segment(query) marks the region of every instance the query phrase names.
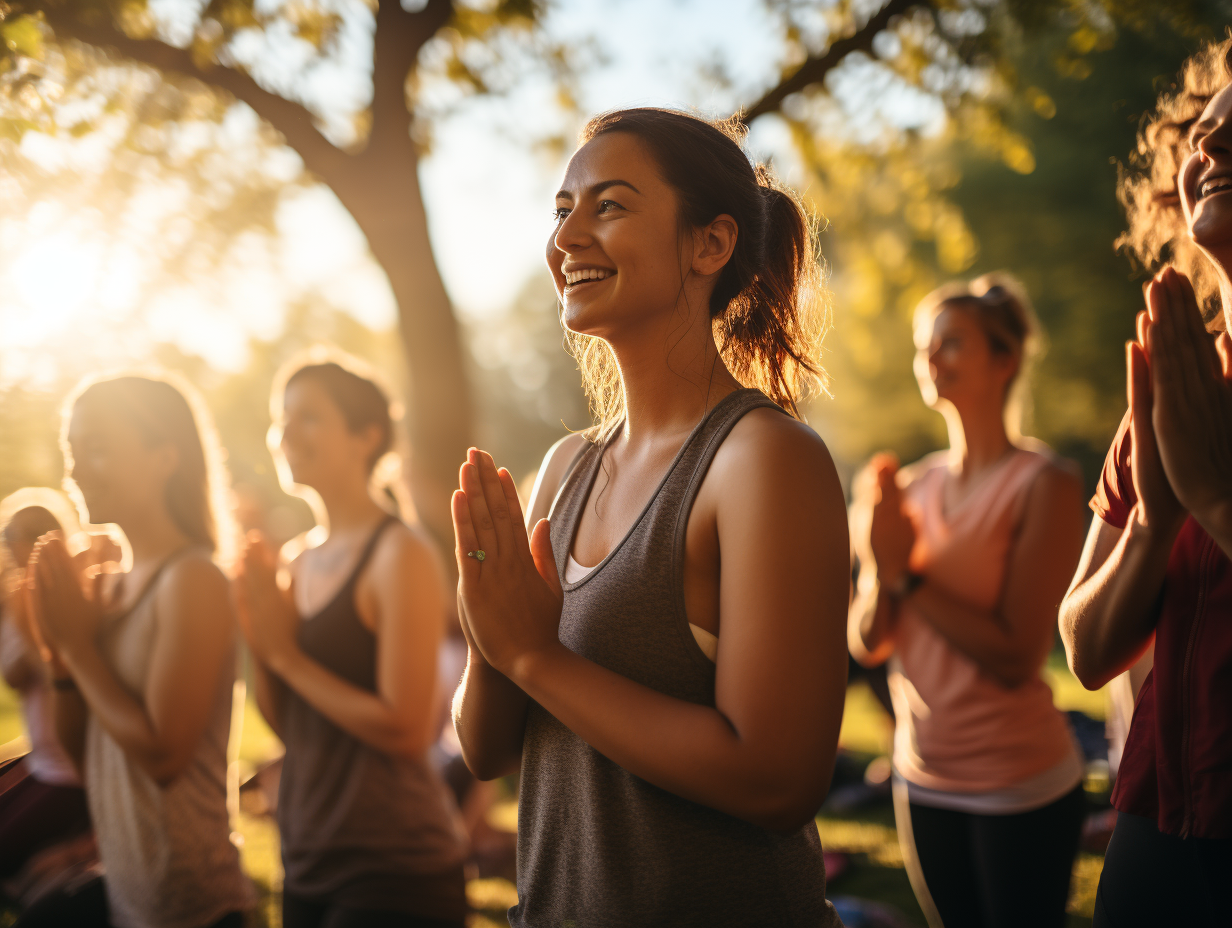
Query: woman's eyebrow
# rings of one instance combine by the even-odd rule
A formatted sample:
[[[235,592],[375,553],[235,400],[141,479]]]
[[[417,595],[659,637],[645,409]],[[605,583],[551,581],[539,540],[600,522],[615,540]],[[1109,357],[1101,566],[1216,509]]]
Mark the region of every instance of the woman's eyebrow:
[[[623,186],[640,195],[641,191],[629,182],[621,179],[611,179],[596,183],[588,188],[587,193],[593,198],[605,190],[614,186]],[[574,198],[572,193],[566,190],[562,189],[555,195],[557,199],[564,199],[572,201]]]

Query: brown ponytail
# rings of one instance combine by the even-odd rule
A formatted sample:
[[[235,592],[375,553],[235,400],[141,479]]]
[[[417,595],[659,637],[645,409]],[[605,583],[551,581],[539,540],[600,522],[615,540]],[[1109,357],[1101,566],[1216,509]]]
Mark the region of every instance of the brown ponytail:
[[[747,129],[735,119],[714,123],[678,111],[639,107],[595,116],[580,133],[581,144],[610,132],[629,132],[646,144],[681,201],[681,231],[706,225],[721,213],[731,215],[739,228],[734,252],[716,281],[709,308],[719,353],[738,382],[759,389],[793,415],[800,416],[798,404],[810,394],[825,388],[826,379],[818,358],[824,327],[824,304],[819,261],[810,218],[796,196],[773,176],[768,166],[752,163],[742,148]],[[609,347],[599,339],[567,332],[567,338],[581,369],[592,408],[604,428],[624,415],[618,372]]]

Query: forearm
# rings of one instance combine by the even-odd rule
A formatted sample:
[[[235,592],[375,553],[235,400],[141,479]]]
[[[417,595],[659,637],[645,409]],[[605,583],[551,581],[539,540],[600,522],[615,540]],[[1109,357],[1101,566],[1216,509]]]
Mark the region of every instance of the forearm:
[[[834,751],[809,751],[810,744],[793,741],[789,750],[784,743],[758,743],[739,732],[718,709],[669,697],[595,664],[562,646],[526,659],[513,676],[530,697],[593,748],[628,771],[676,795],[771,830],[791,830],[810,818],[824,797]],[[816,755],[812,764],[800,756],[800,749]]]
[[[383,753],[395,756],[416,756],[423,753],[432,743],[431,718],[433,714],[431,705],[418,706],[416,717],[400,712],[380,694],[354,685],[326,668],[296,647],[272,658],[270,668],[282,681],[315,709],[350,735]]]
[[[883,589],[875,573],[862,570],[858,582],[856,596],[849,611],[848,626],[848,648],[853,657],[863,666],[870,667],[879,665],[889,658],[894,648],[894,629],[897,617],[896,606],[893,600]]]
[[[1006,621],[993,610],[980,609],[926,580],[910,597],[911,607],[954,647],[1000,683],[1011,688],[1021,685],[1035,672],[1046,653],[1046,642],[1037,643],[1015,634]]]
[[[1135,510],[1110,555],[1097,571],[1070,590],[1062,604],[1059,616],[1060,630],[1071,670],[1087,689],[1097,689],[1134,663],[1148,644],[1157,624],[1165,574],[1176,532],[1152,532],[1137,520]]]
[[[284,692],[284,684],[269,668],[254,655],[252,660],[255,696],[258,707],[267,724],[274,733],[282,739],[281,720]]]
[[[61,654],[88,709],[108,733],[141,768],[157,782],[166,783],[179,772],[179,756],[169,740],[160,737],[142,703],[118,680],[110,667],[93,646],[83,645]]]
[[[468,648],[468,659],[465,674],[455,695],[452,708],[453,720],[468,768],[479,779],[488,780],[514,772],[520,764],[529,698],[519,687],[485,661],[472,643]]]
[[[89,710],[79,691],[75,689],[63,689],[57,688],[54,692],[54,722],[57,739],[80,775],[84,776],[85,739]]]

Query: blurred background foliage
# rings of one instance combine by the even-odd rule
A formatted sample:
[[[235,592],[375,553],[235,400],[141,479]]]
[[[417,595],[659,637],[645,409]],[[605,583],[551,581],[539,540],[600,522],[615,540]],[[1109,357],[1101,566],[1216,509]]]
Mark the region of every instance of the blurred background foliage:
[[[411,0],[392,4],[343,0],[212,0],[207,4],[46,0],[0,0],[0,421],[0,493],[27,483],[59,483],[56,411],[67,386],[84,373],[147,360],[180,369],[202,387],[218,419],[237,489],[253,519],[281,535],[302,527],[306,513],[277,490],[265,445],[268,379],[279,363],[308,344],[330,340],[378,364],[406,392],[414,470],[430,473],[415,500],[440,535],[438,500],[465,443],[489,446],[522,478],[556,437],[589,423],[575,365],[562,349],[553,292],[544,272],[533,272],[497,312],[460,312],[441,284],[414,169],[434,146],[435,128],[479,100],[512,100],[529,83],[548,101],[533,120],[508,103],[507,136],[557,171],[584,112],[586,76],[608,60],[599,29],[582,41],[553,25],[571,9],[568,0]],[[807,408],[847,474],[879,447],[913,460],[945,440],[939,419],[921,406],[911,373],[910,311],[922,295],[944,280],[1004,267],[1026,281],[1048,334],[1048,350],[1037,370],[1031,432],[1082,462],[1090,482],[1124,407],[1122,353],[1140,297],[1136,273],[1111,247],[1123,221],[1114,194],[1117,166],[1131,151],[1137,121],[1191,50],[1230,21],[1228,2],[1105,0],[831,0],[747,0],[779,39],[755,81],[722,56],[698,62],[699,78],[745,116],[757,154],[769,157],[823,219],[820,240],[831,273],[833,326],[824,355],[833,393]],[[383,32],[411,49],[381,55]]]

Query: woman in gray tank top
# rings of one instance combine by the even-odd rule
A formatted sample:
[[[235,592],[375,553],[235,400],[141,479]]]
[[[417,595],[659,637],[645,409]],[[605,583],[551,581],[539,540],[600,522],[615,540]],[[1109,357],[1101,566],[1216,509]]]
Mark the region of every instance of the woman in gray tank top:
[[[70,401],[62,442],[69,472],[87,506],[90,523],[118,523],[131,547],[131,570],[94,579],[95,596],[83,597],[81,577],[58,535],[43,536],[32,557],[33,607],[53,676],[57,736],[82,774],[105,877],[70,896],[61,896],[24,914],[21,925],[117,926],[121,928],[240,928],[253,897],[230,836],[225,783],[235,665],[235,623],[226,579],[212,557],[228,536],[215,503],[220,487],[217,447],[203,406],[190,403],[188,387],[144,376],[125,376],[85,384]]]
[[[327,538],[291,562],[292,588],[286,595],[275,584],[275,557],[258,536],[250,540],[236,585],[241,624],[256,660],[256,691],[261,712],[286,745],[277,807],[284,869],[283,928],[386,926],[396,928],[461,928],[466,911],[464,875],[465,835],[452,797],[426,755],[441,725],[436,693],[437,653],[444,627],[445,588],[431,542],[380,507],[371,491],[373,469],[391,449],[393,430],[387,395],[369,378],[356,373],[354,359],[289,365],[275,390],[276,433],[280,435],[280,470],[297,493],[310,486],[323,506],[318,522],[329,527]]]
[[[671,111],[640,109],[600,115],[587,125],[556,200],[557,224],[546,251],[568,332],[600,421],[595,431],[566,438],[550,451],[539,474],[525,528],[512,478],[483,452],[471,450],[452,501],[469,668],[455,699],[454,718],[467,762],[477,776],[490,779],[521,767],[516,926],[833,926],[839,919],[825,897],[825,874],[814,814],[827,790],[836,750],[846,681],[845,615],[849,589],[847,524],[842,493],[827,448],[797,416],[797,401],[822,379],[817,365],[819,284],[808,219],[798,201],[744,155],[738,130]]]

